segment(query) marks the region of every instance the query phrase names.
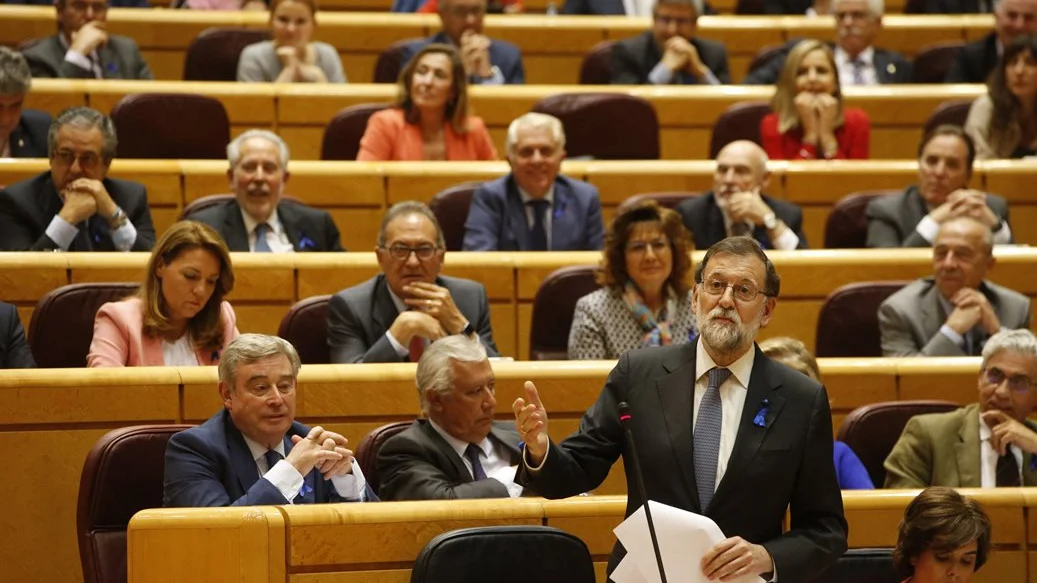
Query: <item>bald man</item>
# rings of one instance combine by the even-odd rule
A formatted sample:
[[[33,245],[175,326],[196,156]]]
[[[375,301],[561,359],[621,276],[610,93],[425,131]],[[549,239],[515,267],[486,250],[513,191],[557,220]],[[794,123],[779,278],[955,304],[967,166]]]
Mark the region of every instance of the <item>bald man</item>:
[[[802,229],[802,211],[794,204],[776,200],[763,194],[769,183],[770,173],[767,169],[767,155],[760,146],[751,141],[742,140],[729,143],[717,155],[713,190],[683,202],[676,208],[693,237],[697,249],[705,249],[729,236],[746,235],[755,238],[764,249],[807,249],[807,241]]]

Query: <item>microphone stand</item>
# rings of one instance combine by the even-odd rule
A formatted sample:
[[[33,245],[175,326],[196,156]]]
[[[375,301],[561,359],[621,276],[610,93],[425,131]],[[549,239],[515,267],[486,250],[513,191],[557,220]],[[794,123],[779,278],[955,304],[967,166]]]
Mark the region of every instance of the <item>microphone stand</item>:
[[[619,419],[623,427],[627,444],[631,452],[630,460],[638,488],[638,493],[644,502],[644,510],[653,548],[658,566],[661,583],[667,583],[664,567],[648,500],[634,440],[629,424],[632,417],[629,405],[625,402],[618,403]]]

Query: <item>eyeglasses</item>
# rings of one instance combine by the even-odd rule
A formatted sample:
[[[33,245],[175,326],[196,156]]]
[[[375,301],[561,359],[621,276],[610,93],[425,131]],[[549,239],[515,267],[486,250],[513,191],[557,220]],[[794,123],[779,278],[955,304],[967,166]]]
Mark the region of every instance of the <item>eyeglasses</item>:
[[[734,297],[743,302],[749,302],[755,300],[762,293],[766,296],[765,292],[761,292],[753,283],[746,281],[730,284],[723,280],[717,279],[709,279],[699,284],[703,291],[713,296],[722,296],[728,288],[732,288]]]
[[[51,155],[53,161],[64,166],[71,166],[78,160],[79,166],[84,170],[93,170],[101,164],[103,158],[92,152],[87,152],[79,154],[70,150],[58,150]]]
[[[395,244],[390,247],[380,247],[384,250],[387,250],[392,258],[396,260],[403,261],[407,260],[413,252],[419,260],[423,261],[431,259],[441,247],[429,245],[422,245],[417,247],[413,247],[402,244]]]
[[[999,386],[1004,382],[1007,377],[1009,389],[1014,392],[1022,392],[1030,390],[1033,385],[1033,381],[1028,377],[1024,375],[1020,375],[1009,377],[1000,369],[996,367],[992,367],[984,370],[984,376],[986,381],[995,387]]]
[[[626,252],[634,254],[645,254],[650,246],[653,252],[653,253],[657,255],[666,251],[669,250],[669,242],[664,239],[658,239],[651,241],[630,241],[627,243],[625,248]]]
[[[78,12],[85,12],[88,10],[92,10],[95,14],[106,13],[109,7],[107,2],[97,2],[93,3],[76,0],[67,3],[67,6]]]
[[[655,15],[654,18],[655,22],[661,25],[666,26],[675,25],[679,27],[689,26],[695,24],[696,20],[695,18],[674,17],[659,15]]]

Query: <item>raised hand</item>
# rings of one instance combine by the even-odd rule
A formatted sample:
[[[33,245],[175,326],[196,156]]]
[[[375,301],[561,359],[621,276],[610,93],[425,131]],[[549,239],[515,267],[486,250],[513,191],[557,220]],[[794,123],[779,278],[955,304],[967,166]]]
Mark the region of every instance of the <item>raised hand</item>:
[[[549,442],[548,425],[548,416],[534,383],[526,381],[524,385],[525,398],[519,396],[514,402],[512,408],[516,418],[516,427],[522,437],[527,452],[533,465],[539,465],[543,460],[547,452]]]

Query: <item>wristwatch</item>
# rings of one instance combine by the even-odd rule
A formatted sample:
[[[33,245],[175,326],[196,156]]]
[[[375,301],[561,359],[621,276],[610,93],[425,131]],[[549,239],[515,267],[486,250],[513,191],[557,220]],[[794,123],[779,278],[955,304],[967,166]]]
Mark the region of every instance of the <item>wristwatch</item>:
[[[771,230],[775,229],[778,223],[776,215],[773,211],[763,217],[763,225],[767,230]]]
[[[126,220],[126,216],[124,212],[120,207],[116,207],[115,211],[111,215],[108,220],[109,228],[116,229],[120,227],[124,224]]]
[[[466,324],[461,333],[465,336],[470,336],[474,335],[476,331],[474,327],[470,322],[466,322]]]

